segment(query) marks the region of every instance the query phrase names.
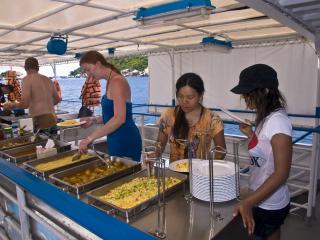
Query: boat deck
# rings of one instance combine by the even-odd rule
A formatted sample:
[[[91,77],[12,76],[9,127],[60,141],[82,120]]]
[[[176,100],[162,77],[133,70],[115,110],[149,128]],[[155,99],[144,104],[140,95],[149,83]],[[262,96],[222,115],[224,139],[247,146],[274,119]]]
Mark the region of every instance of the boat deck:
[[[313,214],[311,218],[306,218],[306,211],[302,210],[289,214],[282,228],[281,233],[281,240],[298,240],[305,239],[314,240],[319,239],[320,233],[320,192],[318,189],[316,204]],[[298,198],[307,198],[303,195]]]

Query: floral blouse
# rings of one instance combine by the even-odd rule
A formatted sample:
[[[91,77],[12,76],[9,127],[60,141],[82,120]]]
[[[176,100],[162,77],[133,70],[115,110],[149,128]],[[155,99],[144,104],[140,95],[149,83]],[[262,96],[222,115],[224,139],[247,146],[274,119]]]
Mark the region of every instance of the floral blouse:
[[[222,131],[224,127],[222,119],[215,113],[205,108],[204,107],[201,117],[197,123],[190,127],[189,132],[189,138],[191,141],[191,152],[193,158],[208,159],[209,157],[209,151],[211,147],[212,140],[218,133]],[[170,162],[175,161],[180,159],[184,159],[188,158],[188,154],[186,141],[178,140],[173,137],[172,130],[174,124],[175,118],[175,109],[171,108],[162,113],[160,118],[159,127],[160,131],[168,137],[170,146]]]

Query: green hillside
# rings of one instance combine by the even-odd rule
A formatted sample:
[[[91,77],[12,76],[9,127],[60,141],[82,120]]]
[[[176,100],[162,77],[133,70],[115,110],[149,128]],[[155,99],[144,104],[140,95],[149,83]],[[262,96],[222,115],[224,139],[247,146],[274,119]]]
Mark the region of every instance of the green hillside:
[[[110,63],[111,63],[121,71],[125,69],[129,69],[132,70],[137,69],[135,70],[141,71],[145,70],[148,66],[148,60],[147,56],[130,56],[128,57],[120,57],[110,58],[106,60]],[[75,76],[80,75],[84,72],[83,71],[80,67],[70,72],[69,76]]]

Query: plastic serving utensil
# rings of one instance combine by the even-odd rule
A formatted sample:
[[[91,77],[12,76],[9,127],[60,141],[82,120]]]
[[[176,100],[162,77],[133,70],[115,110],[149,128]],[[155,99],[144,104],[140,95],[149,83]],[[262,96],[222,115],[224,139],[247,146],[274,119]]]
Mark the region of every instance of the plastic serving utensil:
[[[72,160],[70,161],[76,161],[80,159],[81,155],[81,153],[80,152],[76,152],[76,153],[72,155]]]
[[[39,128],[33,136],[32,135],[30,139],[32,143],[33,142],[36,140],[36,139],[39,133],[40,129]]]
[[[218,108],[230,117],[236,121],[240,123],[246,124],[250,126],[252,125],[252,124],[239,117],[233,113],[226,109],[220,106],[218,106]]]

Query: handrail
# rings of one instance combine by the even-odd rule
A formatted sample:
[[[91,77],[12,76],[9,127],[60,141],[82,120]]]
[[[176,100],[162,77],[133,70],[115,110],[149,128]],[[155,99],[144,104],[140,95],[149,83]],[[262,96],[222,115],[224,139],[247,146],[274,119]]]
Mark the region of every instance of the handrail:
[[[306,137],[312,133],[312,131],[310,131],[306,133],[301,136],[293,141],[292,144],[294,144],[298,142]]]
[[[296,131],[299,131],[308,132],[293,140],[293,144],[297,143],[302,140],[306,137],[310,135],[311,133],[315,133],[319,134],[320,132],[320,126],[312,128],[313,127],[303,127],[293,126],[292,129]],[[160,117],[160,114],[158,113],[145,113],[133,112],[134,115],[146,116],[155,117]],[[236,121],[228,120],[223,120],[224,123],[237,125],[238,124]]]
[[[293,126],[293,130],[300,131],[309,131],[317,133],[320,133],[320,126],[312,128],[313,127],[303,127]],[[134,115],[151,116],[156,117],[158,117],[162,114],[158,113],[145,113],[133,112]],[[230,120],[223,120],[224,123],[233,124],[238,124],[238,122]]]
[[[148,106],[155,107],[164,107],[168,108],[175,107],[171,105],[153,104],[133,104],[133,107],[150,107]],[[316,115],[304,114],[288,113],[288,116],[293,117],[311,118],[316,118],[320,118],[320,116],[318,117]],[[248,113],[252,114],[256,113],[255,111],[247,110],[231,109],[227,109],[232,112],[243,113]],[[216,111],[221,111],[221,109],[217,108],[208,108],[209,110]]]
[[[293,130],[298,131],[303,131],[307,132],[307,133],[294,140],[294,143],[301,140],[306,137],[312,133],[320,133],[320,131],[319,127],[303,127],[293,126]],[[175,107],[171,105],[155,104],[136,103],[132,104],[132,105],[135,110],[139,108],[146,107],[153,107],[168,108]],[[136,111],[132,113],[135,115],[154,117],[159,117],[161,113],[154,113],[138,112]],[[300,114],[295,114],[289,113],[288,116],[292,117],[311,118],[315,118],[316,120],[317,116],[316,115]],[[255,112],[254,111],[244,110],[236,110],[232,109],[231,112],[246,113],[254,114]],[[231,124],[237,124],[237,122],[230,120],[223,120],[224,123]],[[74,103],[76,102],[81,103],[79,100],[62,100],[64,101]],[[210,110],[215,111],[221,111],[221,109],[215,108],[209,108]]]
[[[171,105],[159,104],[152,104],[138,103],[134,103],[132,104],[133,108],[146,107],[163,107],[168,108],[175,107]],[[288,116],[293,117],[310,118],[320,118],[320,116],[318,117],[316,115],[304,114],[288,113]],[[234,109],[230,109],[228,110],[232,112],[243,113],[248,113],[252,114],[256,113],[255,111],[245,110]],[[62,102],[68,102],[77,103],[81,103],[81,100],[63,99]],[[217,108],[207,108],[213,111],[221,111],[221,109]]]

